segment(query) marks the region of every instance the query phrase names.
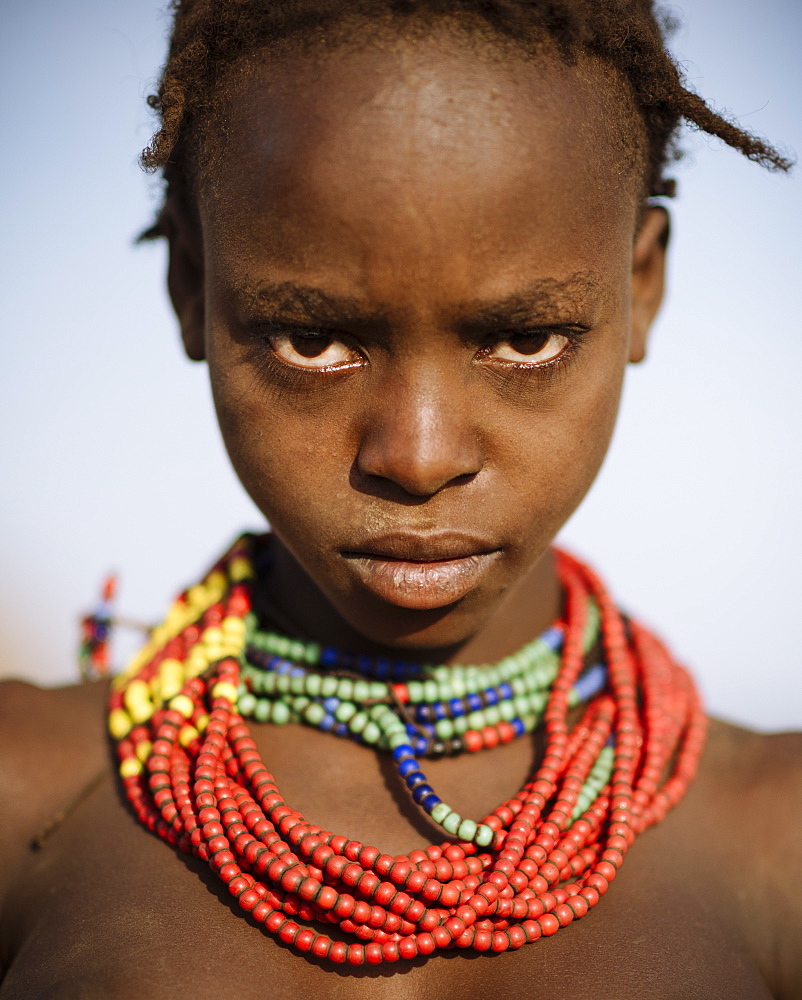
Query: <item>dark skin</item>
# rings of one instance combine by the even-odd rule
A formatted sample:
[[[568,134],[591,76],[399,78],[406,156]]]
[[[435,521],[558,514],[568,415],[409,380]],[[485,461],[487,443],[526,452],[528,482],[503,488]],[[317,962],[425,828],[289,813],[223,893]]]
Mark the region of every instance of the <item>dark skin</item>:
[[[547,547],[592,482],[610,439],[626,362],[640,360],[662,292],[666,216],[640,207],[637,164],[625,163],[612,108],[624,101],[619,86],[587,61],[570,70],[550,56],[539,62],[467,58],[463,43],[440,36],[425,44],[263,61],[228,77],[221,103],[228,139],[203,172],[192,219],[174,206],[170,286],[189,356],[207,360],[225,443],[242,482],[275,527],[276,563],[257,596],[264,613],[298,633],[353,649],[456,662],[496,661],[546,626],[558,612],[559,591]],[[764,737],[714,722],[698,778],[680,806],[635,845],[612,888],[595,912],[549,939],[502,956],[455,955],[354,972],[301,958],[247,924],[203,864],[174,852],[138,825],[121,800],[104,737],[102,685],[51,691],[7,683],[0,704],[2,801],[17,803],[1,827],[3,997],[460,997],[796,997],[800,995],[802,744],[798,736]],[[323,826],[399,854],[441,839],[404,794],[384,757],[307,728],[252,726],[255,738],[289,803]],[[430,762],[426,769],[443,797],[466,816],[481,816],[523,784],[542,748],[535,737],[476,755]],[[99,773],[104,776],[35,852],[28,842]],[[472,546],[467,565],[426,567],[436,546]]]

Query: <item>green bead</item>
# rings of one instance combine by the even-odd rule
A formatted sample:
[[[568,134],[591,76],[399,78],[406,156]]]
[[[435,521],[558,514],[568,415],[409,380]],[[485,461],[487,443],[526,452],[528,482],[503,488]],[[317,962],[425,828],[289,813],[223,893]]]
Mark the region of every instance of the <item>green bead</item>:
[[[489,706],[484,709],[485,723],[487,725],[497,725],[501,720],[501,715],[498,706]]]
[[[304,643],[297,641],[291,641],[289,644],[288,653],[288,657],[296,662],[305,660],[306,651],[306,647]]]
[[[353,700],[354,682],[349,678],[341,678],[338,682],[336,694],[342,701],[349,701]]]
[[[468,842],[472,841],[477,831],[477,823],[470,819],[463,819],[456,832],[456,836],[461,840]]]
[[[290,708],[283,702],[277,701],[272,703],[271,720],[273,723],[281,725],[290,721]]]
[[[338,678],[330,675],[325,675],[322,680],[320,693],[321,697],[328,698],[336,695],[339,683]]]
[[[442,824],[446,817],[448,817],[451,813],[451,808],[446,803],[442,801],[435,805],[430,814],[433,821],[438,824]]]
[[[469,728],[478,730],[484,727],[484,715],[482,711],[473,711],[466,716]]]
[[[290,693],[300,695],[304,694],[306,683],[306,676],[294,676],[290,678]]]
[[[358,681],[354,682],[353,693],[353,698],[355,702],[362,703],[368,699],[370,688],[368,682],[359,679]]]
[[[350,731],[359,734],[369,721],[366,713],[360,711],[352,716],[348,723]]]
[[[452,810],[440,824],[443,829],[449,834],[456,835],[458,829],[462,821],[462,817],[457,813]]]
[[[349,721],[357,711],[356,706],[350,702],[342,702],[337,708],[334,713],[336,720],[344,723]]]
[[[320,693],[322,685],[322,679],[320,675],[316,674],[308,674],[306,678],[305,690],[307,694],[313,697],[317,697]]]
[[[476,845],[481,847],[490,846],[494,839],[494,832],[492,828],[484,824],[478,824],[476,832],[473,841]]]
[[[253,714],[257,701],[256,697],[251,692],[247,692],[239,696],[237,706],[239,713],[248,716]]]
[[[410,681],[407,685],[410,702],[417,703],[424,700],[423,693],[423,683],[416,681]]]
[[[253,714],[257,721],[262,722],[266,722],[270,720],[271,716],[271,702],[266,699],[257,699]]]
[[[446,718],[437,721],[435,725],[435,734],[441,739],[448,739],[453,735],[454,731],[453,721]]]
[[[323,705],[317,702],[313,702],[304,710],[304,717],[305,721],[314,726],[318,725],[324,717],[326,713]]]
[[[314,643],[307,644],[305,653],[303,658],[308,665],[316,665],[320,659],[322,648],[319,644]]]
[[[376,722],[368,721],[362,731],[362,737],[367,743],[372,744],[377,742],[381,735],[381,731]]]

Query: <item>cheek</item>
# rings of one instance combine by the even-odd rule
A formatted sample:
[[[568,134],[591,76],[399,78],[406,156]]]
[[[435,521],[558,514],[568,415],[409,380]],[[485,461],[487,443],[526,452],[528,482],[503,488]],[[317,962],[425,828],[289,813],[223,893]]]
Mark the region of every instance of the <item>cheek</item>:
[[[551,541],[576,509],[594,481],[608,449],[617,416],[625,367],[624,353],[614,350],[603,361],[597,358],[584,364],[562,385],[550,391],[535,411],[517,414],[507,419],[516,429],[514,434],[507,433],[503,452],[498,452],[498,465],[511,480],[514,503],[528,514],[533,544],[540,545],[546,534]]]
[[[347,422],[325,409],[304,405],[263,384],[253,366],[247,363],[219,364],[210,357],[210,375],[215,407],[224,442],[237,476],[256,505],[282,537],[315,535],[321,537],[333,520],[327,515],[347,498],[350,444]]]

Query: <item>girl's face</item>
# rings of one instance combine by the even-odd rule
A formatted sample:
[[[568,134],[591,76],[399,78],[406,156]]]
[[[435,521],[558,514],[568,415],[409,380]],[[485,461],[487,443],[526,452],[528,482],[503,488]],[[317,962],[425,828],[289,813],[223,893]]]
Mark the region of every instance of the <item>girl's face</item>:
[[[663,213],[647,211],[636,241],[640,154],[622,87],[584,60],[572,69],[546,55],[534,65],[507,53],[479,56],[464,43],[444,38],[315,56],[270,57],[229,79],[216,120],[217,137],[198,188],[199,239],[184,225],[173,243],[170,283],[190,356],[207,358],[221,431],[239,477],[281,541],[279,556],[292,569],[305,622],[333,621],[375,644],[421,649],[455,645],[474,635],[539,561],[596,476],[613,429],[625,364],[642,356],[647,327],[660,301]]]

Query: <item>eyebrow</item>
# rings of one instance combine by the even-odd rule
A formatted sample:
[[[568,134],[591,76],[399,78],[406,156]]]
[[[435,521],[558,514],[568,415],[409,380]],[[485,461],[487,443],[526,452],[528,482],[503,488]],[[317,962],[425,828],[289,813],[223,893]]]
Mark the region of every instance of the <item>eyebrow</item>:
[[[515,324],[544,311],[565,313],[578,305],[586,308],[598,302],[603,285],[591,272],[577,272],[564,279],[540,278],[520,291],[494,301],[467,300],[457,305],[451,312],[462,319],[460,324],[471,328]],[[355,298],[330,294],[319,288],[290,281],[272,283],[266,282],[257,284],[238,283],[236,290],[243,300],[256,312],[267,310],[300,315],[315,322],[336,324],[348,321],[369,323],[385,321],[388,308],[366,309],[364,304]]]
[[[589,272],[578,272],[564,279],[548,278],[539,279],[522,290],[491,303],[475,301],[464,304],[463,314],[470,317],[469,326],[484,326],[513,325],[531,318],[539,313],[546,312],[565,314],[572,311],[578,306],[585,309],[598,304],[603,288],[602,282]]]

